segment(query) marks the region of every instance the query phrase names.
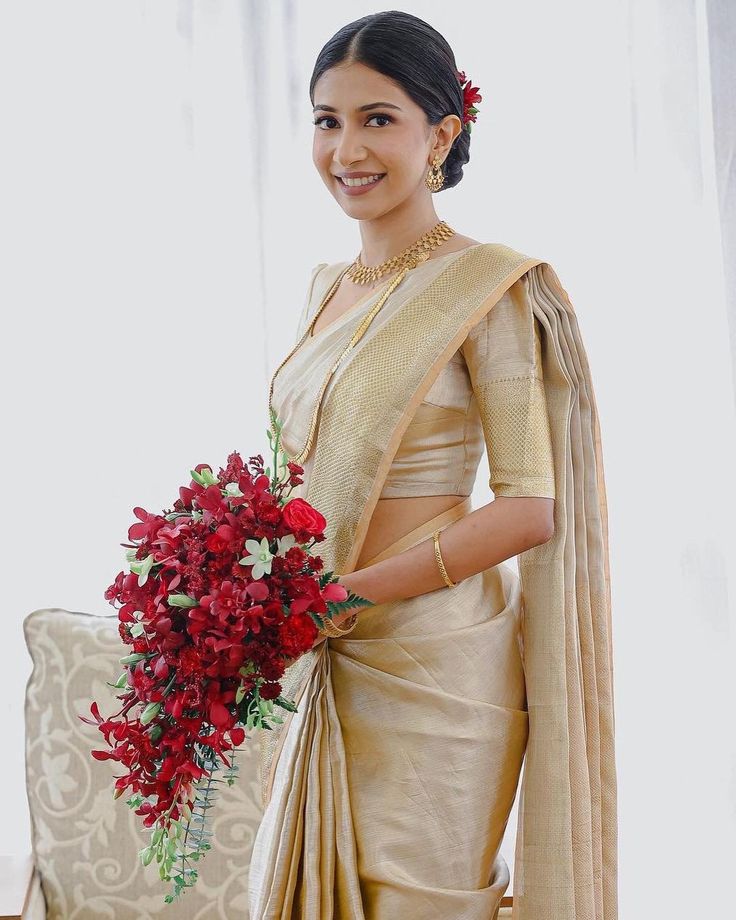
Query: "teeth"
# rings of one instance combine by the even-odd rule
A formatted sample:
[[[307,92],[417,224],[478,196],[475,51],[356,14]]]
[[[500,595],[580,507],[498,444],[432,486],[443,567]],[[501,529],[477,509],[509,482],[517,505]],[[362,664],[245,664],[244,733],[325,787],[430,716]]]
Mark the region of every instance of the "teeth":
[[[381,174],[377,174],[371,177],[355,178],[347,178],[341,177],[341,181],[348,186],[357,186],[369,184],[376,181],[381,178]]]

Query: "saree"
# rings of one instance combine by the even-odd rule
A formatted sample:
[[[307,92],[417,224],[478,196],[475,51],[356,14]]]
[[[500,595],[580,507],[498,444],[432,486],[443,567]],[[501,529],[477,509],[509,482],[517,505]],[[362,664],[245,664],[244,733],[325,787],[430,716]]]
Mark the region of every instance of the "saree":
[[[590,372],[574,309],[552,266],[499,243],[475,245],[397,289],[323,392],[313,453],[307,458],[301,494],[326,516],[326,541],[319,546],[326,569],[339,575],[354,571],[387,471],[416,408],[474,325],[509,291],[537,323],[556,484],[553,538],[517,556],[518,575],[501,563],[449,587],[361,610],[356,628],[345,637],[328,639],[292,664],[282,679],[282,692],[296,701],[298,710],[261,736],[261,780],[265,810],[253,849],[248,886],[252,920],[351,918],[377,920],[396,916],[496,920],[510,876],[498,849],[519,787],[512,916],[516,920],[614,920],[617,916],[617,844],[612,645],[607,510],[599,423]],[[500,361],[477,390],[487,416],[514,411],[519,376],[510,362]],[[468,499],[400,538],[368,564],[405,550],[471,509]],[[499,347],[518,334],[515,329],[499,329]],[[486,444],[495,456],[504,445]]]

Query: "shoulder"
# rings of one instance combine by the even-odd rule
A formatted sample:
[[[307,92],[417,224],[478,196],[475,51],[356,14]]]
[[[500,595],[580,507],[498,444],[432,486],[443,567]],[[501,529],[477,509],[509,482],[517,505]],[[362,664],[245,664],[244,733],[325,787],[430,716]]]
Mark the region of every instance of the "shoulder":
[[[477,355],[494,356],[493,364],[504,365],[507,357],[523,355],[533,366],[535,361],[536,343],[539,333],[535,320],[533,303],[539,284],[538,271],[547,263],[503,243],[487,243],[476,248],[470,257],[475,261],[468,275],[487,291],[490,283],[501,285],[502,293],[496,287],[493,296],[493,305],[470,327],[460,349],[467,359]]]
[[[528,262],[532,265],[544,261],[536,257],[505,243],[497,241],[479,243],[473,247],[474,251],[484,260],[499,261],[515,266]]]
[[[329,270],[333,267],[329,263],[321,262],[312,267],[308,284],[308,291],[307,296],[308,300],[312,296],[315,286],[319,286],[319,282],[318,279],[324,278],[326,274],[329,274]]]

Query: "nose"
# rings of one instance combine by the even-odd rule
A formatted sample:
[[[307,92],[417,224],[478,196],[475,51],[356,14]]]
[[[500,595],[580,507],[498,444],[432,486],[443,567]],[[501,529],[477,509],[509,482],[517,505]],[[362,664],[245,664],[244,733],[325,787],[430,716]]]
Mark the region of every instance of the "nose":
[[[365,158],[365,149],[362,142],[359,138],[357,132],[348,127],[341,130],[335,149],[334,156],[337,163],[341,169],[347,169]]]

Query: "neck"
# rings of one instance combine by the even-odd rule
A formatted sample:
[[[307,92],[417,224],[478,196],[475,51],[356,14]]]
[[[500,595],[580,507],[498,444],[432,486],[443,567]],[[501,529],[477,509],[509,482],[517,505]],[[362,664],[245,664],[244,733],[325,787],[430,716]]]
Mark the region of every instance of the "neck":
[[[413,202],[408,202],[374,219],[360,221],[361,247],[362,262],[367,266],[375,266],[396,255],[408,247],[424,234],[433,228],[440,220],[435,210],[431,195],[421,195]]]

